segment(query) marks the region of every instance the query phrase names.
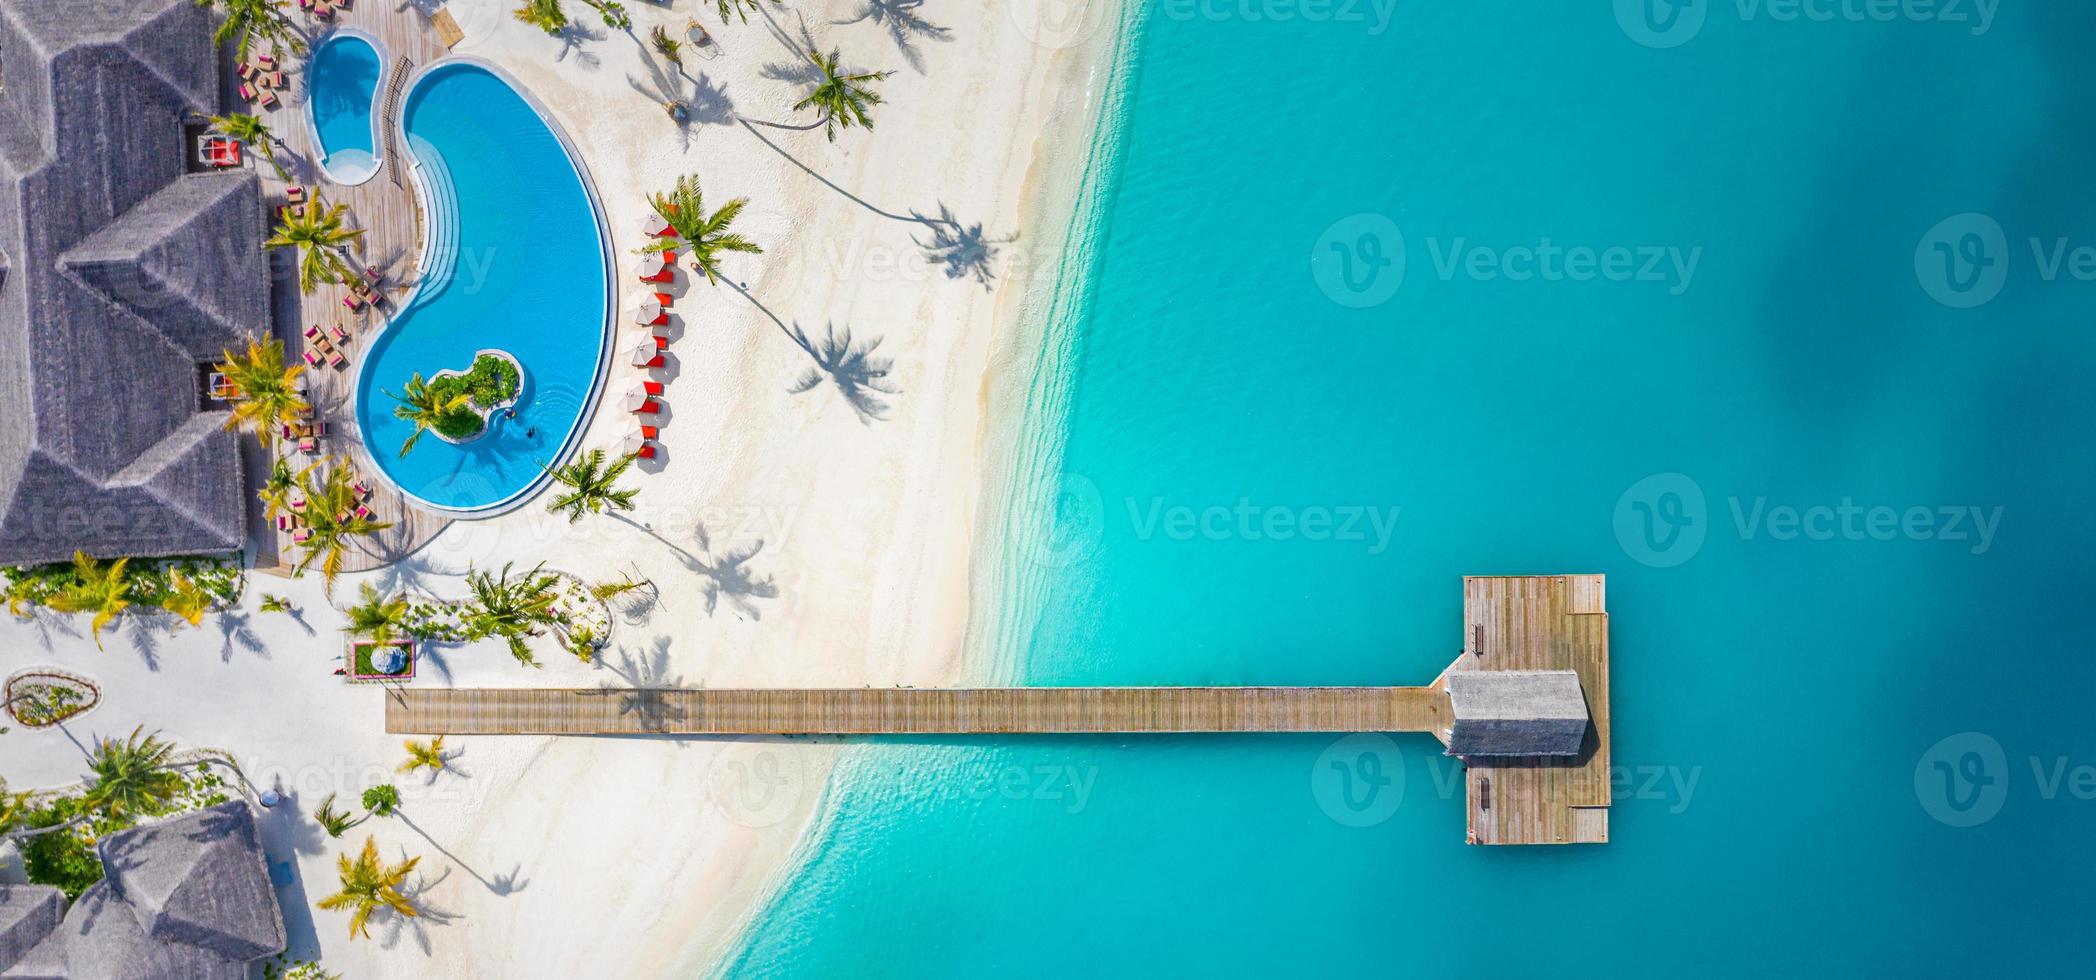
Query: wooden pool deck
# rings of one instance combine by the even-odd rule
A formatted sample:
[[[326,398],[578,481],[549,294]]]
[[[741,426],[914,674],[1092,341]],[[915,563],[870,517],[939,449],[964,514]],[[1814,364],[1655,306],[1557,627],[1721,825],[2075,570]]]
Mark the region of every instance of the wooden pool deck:
[[[656,735],[1426,732],[1447,743],[1454,718],[1446,688],[1446,673],[1467,670],[1571,670],[1577,672],[1592,721],[1580,755],[1561,759],[1465,760],[1468,841],[1479,844],[1605,843],[1609,782],[1608,635],[1602,575],[1465,578],[1464,651],[1432,684],[1419,687],[1113,687],[954,689],[874,688],[841,689],[401,688],[387,695],[386,731],[406,735]]]
[[[437,25],[424,18],[416,7],[383,0],[362,0],[325,22],[287,5],[286,10],[313,48],[341,28],[355,29],[377,39],[383,51],[385,96],[379,111],[381,170],[361,184],[341,185],[327,178],[317,165],[321,155],[306,115],[308,77],[304,58],[285,63],[286,86],[274,111],[249,106],[236,95],[240,80],[228,63],[222,74],[226,111],[257,113],[282,144],[276,155],[292,179],[281,181],[267,163],[250,155],[250,165],[262,177],[269,224],[274,228],[276,207],[287,202],[286,183],[297,183],[330,205],[348,205],[347,224],[365,232],[351,250],[359,263],[380,269],[385,278],[384,292],[396,306],[414,284],[420,253],[422,215],[392,135],[399,109],[397,81],[450,53]],[[308,400],[330,428],[310,457],[280,443],[272,451],[288,454],[297,468],[336,455],[356,462],[360,448],[352,410],[358,361],[386,321],[386,311],[353,313],[343,304],[347,287],[330,283],[301,296],[289,252],[271,255],[275,283],[272,313],[276,334],[285,344],[287,361],[299,364],[309,344],[302,333],[309,325],[341,326],[351,335],[345,367],[308,368]],[[410,555],[448,526],[449,518],[410,504],[382,479],[365,479],[375,492],[371,505],[378,519],[394,526],[350,545],[342,566],[346,573],[383,567]],[[285,535],[269,525],[250,493],[250,548],[257,570],[282,574],[302,556]],[[268,472],[269,456],[255,452],[246,462],[251,492]],[[398,447],[371,447],[372,452],[391,453]]]

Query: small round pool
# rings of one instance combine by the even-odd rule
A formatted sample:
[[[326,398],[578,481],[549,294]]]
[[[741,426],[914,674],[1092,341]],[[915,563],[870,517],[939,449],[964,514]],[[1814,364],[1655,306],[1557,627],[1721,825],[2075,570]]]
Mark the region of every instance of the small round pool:
[[[580,438],[610,353],[610,259],[597,204],[579,163],[549,120],[502,76],[476,62],[452,59],[425,70],[407,92],[400,117],[414,185],[426,214],[418,286],[361,355],[354,412],[370,462],[412,500],[433,510],[465,516],[496,513],[525,499],[547,482],[545,469],[561,462]],[[522,370],[515,405],[492,413],[478,436],[458,443],[428,435],[401,453],[415,426],[395,416],[396,398],[413,376],[468,371],[483,350],[500,350]]]
[[[373,122],[374,105],[383,73],[382,59],[375,45],[363,35],[345,30],[332,35],[315,49],[308,67],[307,117],[321,154],[320,167],[328,178],[342,184],[357,184],[368,180],[378,172],[377,135]]]

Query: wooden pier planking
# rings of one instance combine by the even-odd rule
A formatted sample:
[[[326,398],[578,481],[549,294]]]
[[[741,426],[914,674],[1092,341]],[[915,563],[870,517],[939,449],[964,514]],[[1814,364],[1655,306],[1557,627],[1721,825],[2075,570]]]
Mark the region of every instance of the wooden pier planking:
[[[1573,670],[1578,673],[1592,723],[1584,755],[1569,759],[1531,759],[1470,763],[1466,783],[1466,808],[1471,842],[1480,844],[1601,843],[1607,840],[1607,808],[1611,802],[1610,783],[1608,626],[1603,575],[1465,577],[1465,633],[1473,642],[1450,670]]]
[[[1446,727],[1450,718],[1446,692],[1437,687],[1302,687],[1298,688],[1080,687],[965,689],[866,688],[848,689],[483,689],[405,688],[388,695],[385,728],[394,734],[1002,734],[1430,731]]]

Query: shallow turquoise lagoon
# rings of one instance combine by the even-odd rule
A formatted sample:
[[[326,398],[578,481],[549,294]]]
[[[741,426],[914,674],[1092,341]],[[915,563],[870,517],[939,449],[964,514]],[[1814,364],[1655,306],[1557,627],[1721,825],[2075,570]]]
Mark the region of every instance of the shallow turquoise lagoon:
[[[1222,737],[885,742],[859,750],[833,794],[834,820],[725,971],[734,976],[1931,976],[2086,975],[2095,806],[2060,776],[2096,762],[2095,671],[2080,617],[2091,588],[2096,284],[2046,272],[2058,242],[2095,244],[2096,6],[2004,3],[1993,23],[1784,21],[1717,3],[1675,48],[1637,44],[1607,3],[1398,4],[1391,23],[1182,18],[1164,3],[1143,19],[1071,386],[1059,539],[1098,542],[1006,607],[1041,612],[1010,644],[1029,683],[1419,683],[1459,649],[1462,574],[1604,571],[1612,616],[1616,801],[1605,847],[1466,848],[1455,772],[1427,736],[1397,736],[1381,809],[1330,790],[1331,739]],[[1176,535],[1165,515],[1240,507],[1259,515],[1354,507],[1397,516],[1388,536],[1277,536],[1232,518]]]
[[[321,165],[331,179],[354,184],[370,178],[378,169],[376,134],[373,122],[374,102],[383,70],[379,52],[364,36],[340,32],[318,45],[311,58],[308,80],[308,116],[322,154]]]
[[[422,284],[365,353],[357,388],[357,417],[369,454],[388,479],[417,500],[455,511],[489,510],[518,499],[545,481],[543,466],[557,463],[580,434],[606,359],[608,279],[596,204],[563,143],[526,99],[504,79],[475,63],[441,64],[413,83],[402,109],[407,148],[416,163],[428,221]],[[406,456],[398,453],[414,426],[394,416],[395,398],[414,374],[467,370],[482,349],[504,350],[523,365],[523,387],[512,418],[498,413],[480,437],[459,445],[425,435]]]

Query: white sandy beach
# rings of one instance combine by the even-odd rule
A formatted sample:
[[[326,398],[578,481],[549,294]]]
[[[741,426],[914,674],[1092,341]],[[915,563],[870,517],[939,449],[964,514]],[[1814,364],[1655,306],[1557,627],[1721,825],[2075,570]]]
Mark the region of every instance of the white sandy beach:
[[[819,339],[828,323],[880,341],[899,392],[886,419],[862,422],[833,387],[788,393],[809,359],[735,291],[680,280],[676,308],[684,320],[657,463],[635,477],[644,531],[606,517],[571,526],[537,502],[494,520],[458,524],[402,566],[341,580],[333,601],[348,605],[362,580],[456,595],[464,569],[539,562],[595,580],[633,573],[659,586],[660,603],[621,621],[600,665],[581,665],[546,641],[541,672],[519,668],[495,645],[443,649],[416,683],[470,686],[940,686],[985,676],[964,657],[980,506],[1009,460],[1015,390],[1033,369],[1030,324],[1070,214],[1122,23],[1119,4],[1095,0],[1073,31],[1047,19],[1059,3],[932,2],[917,11],[949,35],[914,41],[922,67],[912,67],[882,24],[852,18],[857,3],[786,5],[774,16],[794,30],[797,7],[819,43],[858,68],[891,68],[872,133],[748,128],[731,115],[794,123],[798,86],[766,75],[793,58],[760,20],[721,27],[710,3],[628,1],[636,35],[698,15],[723,43],[720,57],[685,64],[717,97],[683,133],[644,94],[643,41],[603,28],[581,2],[567,6],[592,37],[566,45],[510,18],[516,0],[449,0],[466,38],[456,51],[501,65],[547,108],[581,150],[607,213],[623,277],[647,206],[642,195],[696,172],[713,207],[739,195],[752,201],[738,228],[767,251],[731,266],[757,300]],[[334,678],[341,623],[314,576],[297,582],[254,575],[241,612],[174,635],[129,626],[100,653],[77,620],[0,620],[0,674],[47,663],[95,677],[105,703],[60,731],[0,736],[0,770],[18,790],[71,782],[82,768],[73,740],[158,728],[182,746],[229,750],[258,783],[280,782],[305,812],[330,791],[352,801],[368,784],[397,780],[407,819],[373,820],[336,843],[287,805],[262,820],[273,860],[294,862],[298,885],[282,889],[294,950],[351,977],[687,977],[715,966],[792,863],[839,750],[835,743],[642,739],[451,738],[461,775],[393,778],[400,740],[382,733],[382,691]],[[371,832],[389,854],[421,855],[427,920],[382,920],[370,942],[345,939],[345,915],[312,911],[311,900],[335,890],[334,855]],[[1000,244],[986,285],[926,260],[927,225],[887,216],[941,210]],[[724,596],[708,610],[705,564],[756,547],[745,568],[776,583],[776,595]],[[584,446],[612,448],[633,423],[611,403],[597,411]],[[263,591],[290,596],[304,620],[252,612]],[[639,374],[614,358],[611,392]]]

